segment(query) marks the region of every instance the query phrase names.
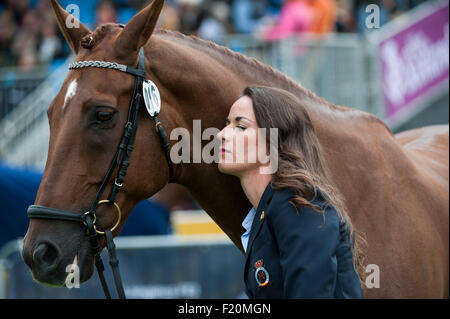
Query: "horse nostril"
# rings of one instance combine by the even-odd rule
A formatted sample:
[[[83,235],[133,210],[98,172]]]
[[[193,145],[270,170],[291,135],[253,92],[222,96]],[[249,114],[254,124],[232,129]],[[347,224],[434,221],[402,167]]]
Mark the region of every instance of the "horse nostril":
[[[58,252],[56,248],[52,245],[48,243],[40,243],[35,249],[33,253],[33,258],[34,264],[42,270],[47,272],[52,270],[57,267],[58,263]]]

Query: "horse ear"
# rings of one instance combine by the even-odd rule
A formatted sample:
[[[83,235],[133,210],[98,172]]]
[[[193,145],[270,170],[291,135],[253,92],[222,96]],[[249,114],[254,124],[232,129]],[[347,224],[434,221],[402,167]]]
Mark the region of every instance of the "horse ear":
[[[126,56],[137,51],[147,43],[153,32],[164,4],[164,0],[153,0],[152,3],[147,6],[134,16],[124,28],[118,38],[116,47],[120,56]]]
[[[81,39],[85,36],[91,33],[91,31],[72,15],[66,11],[58,4],[56,0],[51,0],[52,5],[56,16],[59,27],[64,36],[72,50],[77,55],[79,48]]]

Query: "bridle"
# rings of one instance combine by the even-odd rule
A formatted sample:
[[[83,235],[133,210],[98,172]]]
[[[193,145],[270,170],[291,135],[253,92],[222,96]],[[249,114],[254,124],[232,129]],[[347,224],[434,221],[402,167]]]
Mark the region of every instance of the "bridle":
[[[134,143],[138,126],[139,109],[142,103],[144,82],[149,83],[153,82],[144,79],[146,75],[144,50],[141,48],[139,54],[139,60],[137,68],[129,67],[118,63],[98,61],[88,61],[76,62],[69,65],[69,69],[94,68],[102,68],[113,69],[130,74],[135,76],[135,82],[133,95],[131,99],[126,126],[120,143],[117,151],[88,212],[76,212],[57,209],[35,205],[31,205],[28,209],[27,214],[30,219],[44,219],[69,221],[82,223],[87,228],[87,232],[94,257],[97,270],[106,298],[110,299],[111,296],[103,274],[104,269],[104,265],[100,255],[100,248],[98,235],[104,235],[106,239],[106,246],[108,250],[112,270],[117,291],[119,298],[124,299],[125,294],[118,266],[119,262],[116,255],[112,232],[119,226],[121,219],[121,209],[115,202],[117,194],[123,186],[124,181],[130,161],[130,157],[134,147]],[[110,229],[100,231],[96,225],[96,209],[103,204],[113,206],[117,212],[117,220],[114,226]],[[169,168],[169,183],[173,183],[173,166],[170,158],[169,145],[166,134],[162,126],[157,117],[159,110],[156,112],[149,112],[155,123],[156,130],[162,143],[162,147],[165,153]],[[106,187],[110,182],[113,172],[118,166],[118,174],[114,181],[113,187],[107,200],[100,200]],[[147,95],[144,99],[147,105]]]

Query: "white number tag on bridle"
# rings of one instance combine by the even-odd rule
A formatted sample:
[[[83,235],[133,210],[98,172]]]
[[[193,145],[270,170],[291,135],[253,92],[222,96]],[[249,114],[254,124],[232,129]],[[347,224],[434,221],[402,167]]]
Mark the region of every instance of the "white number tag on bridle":
[[[159,114],[160,113],[161,105],[161,100],[159,91],[157,87],[152,81],[148,80],[144,80],[143,85],[143,94],[145,103],[147,110],[151,117],[153,117]]]

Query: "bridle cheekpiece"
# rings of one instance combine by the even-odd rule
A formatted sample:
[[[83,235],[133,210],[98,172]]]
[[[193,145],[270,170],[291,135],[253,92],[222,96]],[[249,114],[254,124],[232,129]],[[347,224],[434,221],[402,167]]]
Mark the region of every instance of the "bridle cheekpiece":
[[[83,61],[71,63],[68,69],[73,70],[85,68],[97,68],[112,69],[127,73],[135,76],[135,82],[133,94],[130,104],[127,121],[119,147],[114,157],[89,210],[85,212],[75,212],[35,205],[31,205],[28,209],[27,214],[30,219],[43,219],[79,222],[85,225],[95,259],[95,263],[105,295],[109,300],[111,296],[103,274],[104,266],[100,254],[99,235],[105,235],[106,244],[110,258],[110,262],[119,298],[126,298],[118,266],[119,262],[116,255],[112,232],[119,226],[122,216],[121,210],[115,201],[118,192],[122,188],[130,161],[138,126],[139,111],[143,98],[149,114],[155,123],[156,131],[161,141],[169,167],[169,183],[173,183],[173,168],[169,150],[169,145],[166,134],[161,123],[158,119],[161,103],[158,89],[154,83],[146,78],[144,49],[140,48],[138,67],[134,68],[113,62],[95,61]],[[109,205],[114,207],[117,213],[117,218],[113,227],[102,231],[97,228],[96,209],[101,205]],[[109,183],[115,168],[119,168],[109,198],[101,201],[105,188]]]

